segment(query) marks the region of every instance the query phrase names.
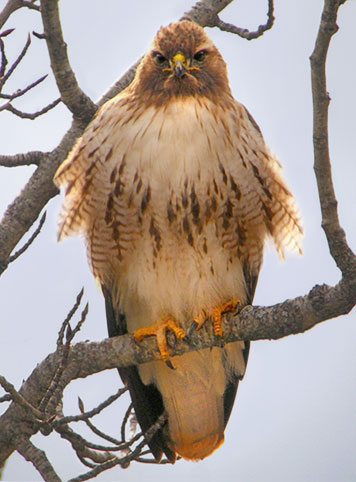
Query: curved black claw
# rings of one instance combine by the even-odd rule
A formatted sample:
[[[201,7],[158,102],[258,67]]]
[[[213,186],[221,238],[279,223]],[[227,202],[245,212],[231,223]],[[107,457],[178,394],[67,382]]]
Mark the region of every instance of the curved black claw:
[[[193,321],[190,326],[187,333],[187,337],[189,338],[196,329],[198,327],[198,323],[195,321]]]
[[[173,370],[175,370],[175,368],[170,359],[167,359],[165,362],[168,367]]]

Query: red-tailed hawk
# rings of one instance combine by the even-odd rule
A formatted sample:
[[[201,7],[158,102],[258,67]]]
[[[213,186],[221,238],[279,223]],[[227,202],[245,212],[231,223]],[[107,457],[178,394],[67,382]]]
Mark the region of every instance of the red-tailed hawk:
[[[82,234],[86,242],[90,266],[105,295],[109,336],[133,333],[139,341],[144,336],[155,334],[163,360],[118,370],[123,380],[128,385],[137,417],[143,431],[147,430],[165,409],[167,422],[148,443],[158,461],[164,452],[172,462],[178,454],[187,459],[203,459],[221,444],[234,401],[238,384],[245,372],[249,348],[249,342],[236,342],[220,347],[193,352],[169,359],[165,337],[165,330],[173,330],[180,339],[193,327],[197,328],[208,318],[213,319],[215,334],[221,333],[220,313],[234,307],[238,301],[243,305],[251,303],[262,261],[264,242],[271,237],[280,255],[285,247],[299,250],[300,220],[293,198],[281,176],[279,163],[268,150],[258,127],[246,109],[233,98],[229,87],[225,63],[217,49],[201,27],[192,22],[182,21],[159,29],[151,49],[142,60],[131,85],[101,108],[56,174],[55,183],[65,188],[65,200],[61,211],[59,237]]]

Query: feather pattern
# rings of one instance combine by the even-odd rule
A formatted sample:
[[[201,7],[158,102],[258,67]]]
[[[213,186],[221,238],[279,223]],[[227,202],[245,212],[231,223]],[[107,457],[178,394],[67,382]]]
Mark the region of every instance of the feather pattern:
[[[172,84],[171,77],[164,76],[165,89],[159,89],[161,74],[152,60],[152,51],[144,57],[132,85],[101,108],[56,174],[55,183],[65,189],[65,198],[60,216],[59,237],[82,234],[86,240],[89,262],[94,275],[105,289],[114,313],[124,313],[126,331],[131,332],[167,316],[174,317],[184,329],[188,329],[192,319],[204,310],[208,312],[220,304],[237,297],[244,304],[252,302],[266,239],[272,238],[280,257],[286,248],[299,251],[302,232],[300,217],[293,198],[282,178],[280,165],[267,148],[258,127],[247,110],[232,97],[228,86],[225,65],[218,51],[199,26],[185,21],[160,30],[152,50],[160,50],[169,58],[169,52],[183,52],[186,57],[204,47],[207,52],[207,65],[188,71],[186,84]],[[225,347],[185,354],[172,360],[177,369],[172,371],[162,362],[152,362],[138,367],[132,379],[158,391],[168,416],[168,424],[164,430],[166,454],[177,453],[189,459],[203,458],[222,443],[225,426],[234,400],[238,382],[244,375],[249,343],[237,342]]]

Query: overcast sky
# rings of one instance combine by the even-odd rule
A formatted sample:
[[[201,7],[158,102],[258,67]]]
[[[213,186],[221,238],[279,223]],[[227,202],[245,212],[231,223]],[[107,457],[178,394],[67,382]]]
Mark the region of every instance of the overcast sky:
[[[174,481],[309,482],[344,482],[356,480],[356,310],[350,315],[323,323],[309,332],[277,341],[253,342],[245,380],[240,385],[223,446],[207,459],[198,463],[179,461],[173,466],[157,466],[134,464],[127,470],[116,468],[101,475],[97,480],[152,481],[160,477]],[[284,166],[285,177],[300,206],[305,225],[304,256],[290,255],[281,264],[272,248],[267,249],[254,304],[268,305],[306,293],[316,284],[336,284],[340,275],[330,257],[322,229],[313,168],[312,121],[309,58],[313,48],[322,8],[322,0],[276,0],[274,29],[252,43],[216,29],[206,29],[227,62],[232,90],[236,99],[245,104],[260,126],[268,144]],[[107,336],[103,299],[96,289],[88,268],[82,241],[72,238],[56,244],[56,221],[60,200],[58,196],[47,206],[47,222],[36,242],[0,279],[0,372],[18,388],[36,365],[55,349],[56,336],[61,323],[82,286],[90,306],[89,316],[77,340],[101,340]],[[193,4],[193,0],[137,0],[125,1],[61,0],[60,9],[70,59],[81,87],[95,101],[146,51],[158,27],[178,19]],[[335,186],[339,202],[340,218],[352,248],[356,249],[356,137],[355,133],[356,87],[355,25],[356,1],[350,0],[340,9],[339,31],[332,41],[328,63],[328,88],[332,101],[330,109],[330,145]],[[53,149],[69,127],[71,119],[63,105],[35,121],[21,121],[6,113],[0,115],[0,154]],[[117,372],[112,370],[72,384],[65,392],[65,414],[77,414],[76,399],[79,394],[88,410],[116,390],[120,382]],[[66,480],[87,470],[76,459],[67,443],[52,435],[34,437],[33,442],[46,451],[61,479]],[[31,49],[5,92],[24,87],[50,70],[44,41],[33,38]],[[266,21],[267,0],[237,0],[220,15],[223,19],[238,26],[254,29]],[[42,31],[38,13],[25,10],[12,16],[5,28],[16,27],[16,31],[5,39],[9,61],[13,60],[25,42],[28,31]],[[32,173],[33,167],[10,169],[0,168],[0,213],[4,211]],[[59,96],[50,75],[43,84],[14,105],[29,112],[39,109]],[[10,458],[3,477],[7,481],[40,480],[36,471],[17,454]],[[100,427],[114,435],[119,433],[126,399],[100,418]],[[0,0],[0,9],[6,4]]]

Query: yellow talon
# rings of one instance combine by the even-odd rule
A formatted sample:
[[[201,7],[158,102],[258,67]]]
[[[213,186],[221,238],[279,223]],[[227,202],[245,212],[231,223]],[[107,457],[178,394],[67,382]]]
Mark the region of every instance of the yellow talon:
[[[146,336],[156,336],[157,345],[161,356],[162,360],[166,362],[169,360],[169,355],[166,337],[166,329],[173,331],[177,338],[180,339],[184,338],[186,335],[183,329],[179,327],[178,322],[172,317],[168,316],[162,319],[151,325],[137,329],[133,333],[134,338],[138,341],[140,341]]]
[[[214,334],[218,336],[222,336],[222,326],[221,315],[221,311],[220,307],[215,307],[217,308],[214,308],[211,316],[212,318],[213,324]]]
[[[214,334],[218,336],[222,336],[222,321],[221,317],[223,313],[236,310],[240,302],[237,298],[216,306],[216,307],[211,310],[207,311],[203,310],[193,319],[195,324],[193,326],[197,329],[201,328],[208,316],[210,316],[212,320],[213,324]]]
[[[196,323],[195,328],[197,330],[201,328],[205,321],[208,316],[207,312],[204,310],[203,310],[197,315],[199,316],[194,317],[193,320]]]

